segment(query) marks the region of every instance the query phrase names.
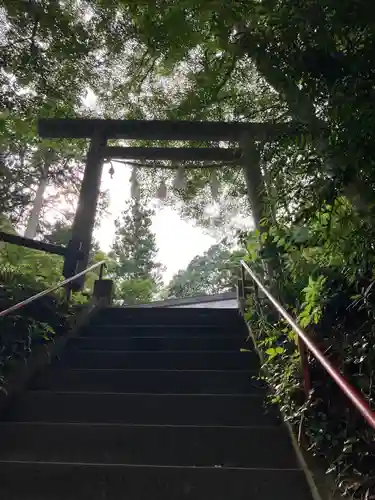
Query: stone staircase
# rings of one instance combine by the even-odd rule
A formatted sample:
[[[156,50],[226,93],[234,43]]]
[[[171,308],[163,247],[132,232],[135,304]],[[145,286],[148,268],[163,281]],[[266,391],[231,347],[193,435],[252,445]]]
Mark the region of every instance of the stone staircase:
[[[258,371],[258,361],[246,339],[245,327],[236,310],[109,308],[100,311],[76,338],[70,340],[61,359],[34,378],[28,390],[9,406],[0,423],[0,500],[7,500],[256,500],[312,500],[304,472],[300,468],[286,430],[274,411],[266,411],[263,405],[264,391],[253,377]]]

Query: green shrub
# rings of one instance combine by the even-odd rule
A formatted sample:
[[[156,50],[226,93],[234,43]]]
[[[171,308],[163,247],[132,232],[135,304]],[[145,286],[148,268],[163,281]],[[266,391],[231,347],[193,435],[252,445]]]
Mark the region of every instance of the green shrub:
[[[271,287],[286,309],[295,317],[330,360],[374,408],[375,386],[375,288],[374,283],[375,267],[373,247],[375,231],[344,199],[338,199],[335,204],[313,215],[304,228],[271,226],[261,239],[268,244],[264,250],[249,248],[249,263],[261,275],[264,264],[271,260],[273,272]],[[285,322],[279,319],[271,305],[254,290],[247,298],[248,304],[246,318],[264,356],[263,377],[270,386],[270,401],[279,405],[284,415],[299,431],[303,431],[310,450],[327,461],[327,470],[333,474],[341,491],[355,498],[370,498],[374,494],[375,444],[373,431],[312,355],[308,355],[312,389],[307,401],[304,395],[299,355],[295,334]],[[282,264],[275,267],[275,261]]]

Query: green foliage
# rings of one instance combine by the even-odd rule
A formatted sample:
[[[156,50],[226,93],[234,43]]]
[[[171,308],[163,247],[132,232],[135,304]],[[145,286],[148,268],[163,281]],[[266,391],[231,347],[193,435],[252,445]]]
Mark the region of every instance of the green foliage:
[[[137,302],[149,302],[161,283],[161,265],[155,261],[157,251],[155,237],[151,230],[153,212],[145,207],[137,200],[131,199],[127,204],[120,218],[115,222],[116,228],[115,238],[110,255],[112,261],[110,273],[116,278],[116,298],[126,303],[133,304]]]
[[[31,283],[34,282],[43,284],[47,288],[55,284],[61,279],[61,275],[63,263],[63,259],[61,257],[18,246],[9,244],[0,243],[0,264],[4,270],[9,269],[11,274],[15,269]]]
[[[15,312],[0,319],[1,326],[0,345],[0,377],[4,382],[4,378],[17,360],[27,357],[31,352],[32,347],[41,343],[53,341],[55,336],[63,334],[69,328],[71,311],[64,300],[63,294],[61,292],[45,296]],[[50,259],[39,256],[39,260],[36,256],[27,260],[22,259],[19,264],[13,254],[13,263],[6,262],[6,257],[19,249],[14,249],[12,245],[7,245],[6,253],[2,248],[0,263],[0,310],[3,310],[30,297],[44,290],[57,282],[55,274],[51,272],[52,268],[46,269]],[[37,260],[45,263],[44,274],[35,275],[36,269],[35,264]]]
[[[48,242],[56,245],[63,246],[67,246],[71,239],[72,225],[68,224],[61,220],[57,220],[49,229],[48,233],[43,235],[43,239]]]
[[[132,278],[128,279],[119,280],[116,284],[116,298],[122,300],[127,305],[133,305],[139,303],[145,303],[150,302],[152,298],[156,291],[155,282],[151,279]]]
[[[374,24],[368,21],[368,2],[364,0],[322,3],[318,0],[297,3],[293,0],[244,2],[240,0],[218,5],[201,0],[171,1],[159,0],[155,2],[119,3],[108,2],[119,18],[127,21],[135,30],[127,30],[133,40],[104,77],[107,81],[99,95],[99,104],[114,117],[194,119],[202,120],[271,121],[275,123],[296,120],[301,124],[302,137],[282,137],[274,144],[266,144],[267,166],[265,172],[270,178],[274,193],[284,193],[279,197],[284,209],[293,212],[293,205],[286,202],[296,194],[295,173],[305,174],[305,185],[299,184],[298,191],[304,193],[306,207],[312,202],[331,201],[338,192],[351,191],[351,199],[357,198],[358,204],[371,205],[374,186],[374,124],[372,107],[367,105],[374,91]],[[189,174],[188,193],[175,193],[176,197],[183,200],[181,211],[207,226],[207,219],[203,209],[207,206],[206,173],[197,170]],[[246,189],[237,169],[230,168],[220,181],[231,193],[231,205],[246,215]],[[285,176],[279,176],[276,185],[272,174],[276,168],[283,170]],[[147,178],[152,189],[157,174],[153,169]],[[321,135],[313,133],[322,127],[327,131]],[[226,207],[227,199],[220,199],[220,205]],[[220,214],[221,218],[226,216],[225,207]]]
[[[33,346],[53,341],[56,337],[65,333],[71,324],[71,319],[77,307],[88,302],[87,291],[91,292],[94,280],[97,279],[97,272],[87,274],[84,293],[73,294],[69,305],[65,299],[65,289],[59,289],[0,319],[1,330],[0,337],[0,382],[4,384],[4,378],[18,360],[25,358],[30,355]],[[63,266],[63,261],[62,257],[6,243],[0,242],[0,310],[3,310],[53,286],[64,279],[61,274]],[[15,232],[12,226],[7,219],[3,218],[0,225],[1,229],[11,232]],[[98,252],[92,257],[93,262],[104,259],[103,253]]]
[[[353,208],[351,203],[341,197],[330,204],[299,219],[301,226],[275,225],[270,227],[264,240],[271,246],[276,244],[278,260],[284,265],[276,270],[274,278],[280,300],[308,331],[320,348],[373,407],[375,378],[373,344],[373,326],[375,303],[373,294],[374,270],[374,255],[371,249],[374,230]],[[270,400],[279,405],[285,416],[299,430],[303,429],[311,451],[326,460],[328,470],[335,475],[337,483],[344,492],[358,498],[365,498],[373,492],[372,477],[374,454],[371,443],[371,431],[365,421],[349,403],[330,377],[313,357],[309,355],[309,367],[312,383],[312,391],[307,402],[304,398],[300,360],[295,335],[283,321],[279,320],[271,306],[267,306],[254,292],[248,299],[248,312],[246,316],[265,359],[263,376],[271,388]],[[250,259],[252,268],[258,265],[261,252],[252,250]]]
[[[45,201],[49,206],[59,201],[61,194],[65,202],[75,201],[80,180],[86,147],[85,141],[65,140],[61,141],[41,140],[37,135],[36,122],[39,117],[65,117],[83,113],[82,100],[91,86],[98,82],[97,51],[102,49],[103,37],[108,30],[98,22],[98,18],[87,16],[89,6],[70,2],[47,2],[43,5],[37,2],[26,3],[21,0],[5,0],[1,3],[0,12],[1,38],[0,105],[0,211],[8,216],[13,223],[22,226],[26,224],[35,195],[35,189],[45,177],[54,196]]]
[[[298,318],[301,326],[306,327],[311,324],[318,324],[321,318],[324,305],[324,296],[322,296],[325,289],[324,285],[325,285],[327,278],[319,275],[315,281],[310,275],[308,284],[309,285],[302,290],[305,294],[304,301],[301,307],[303,308]]]
[[[178,298],[187,297],[198,295],[211,295],[222,292],[234,290],[237,282],[238,267],[240,259],[243,257],[243,251],[239,250],[233,250],[224,243],[220,243],[210,247],[203,255],[195,257],[189,264],[186,269],[178,272],[172,279],[168,285],[168,297],[174,297]]]
[[[54,222],[54,223],[46,225],[45,232],[43,235],[43,240],[56,245],[63,246],[67,246],[71,239],[74,214],[69,213],[65,214],[65,220],[59,219]],[[104,254],[100,250],[98,242],[93,237],[91,245],[91,252],[92,258],[95,262],[101,260],[105,258]],[[94,259],[94,256],[99,253],[101,258]]]

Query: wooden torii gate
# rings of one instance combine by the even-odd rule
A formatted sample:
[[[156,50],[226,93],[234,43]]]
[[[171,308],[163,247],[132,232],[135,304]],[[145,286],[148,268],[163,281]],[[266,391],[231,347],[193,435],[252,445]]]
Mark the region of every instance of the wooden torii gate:
[[[65,260],[64,276],[69,277],[87,267],[91,244],[104,160],[116,159],[129,160],[157,160],[215,162],[226,162],[232,166],[243,167],[255,225],[258,226],[261,216],[261,206],[260,193],[262,185],[262,176],[259,164],[262,145],[284,135],[301,134],[301,125],[291,122],[279,124],[269,123],[174,121],[160,120],[153,121],[89,119],[40,119],[38,123],[39,135],[43,138],[61,138],[90,139],[90,144],[77,209],[72,230],[72,237]],[[162,147],[120,147],[107,145],[108,139],[140,140],[159,141],[163,140],[176,141],[194,141],[235,144],[233,148],[219,147],[182,147],[178,148]]]

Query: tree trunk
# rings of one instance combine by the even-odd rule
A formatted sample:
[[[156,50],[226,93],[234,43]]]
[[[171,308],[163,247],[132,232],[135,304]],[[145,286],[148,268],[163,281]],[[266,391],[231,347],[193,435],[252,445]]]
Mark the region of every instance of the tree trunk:
[[[247,193],[255,227],[257,230],[261,231],[261,220],[264,215],[264,189],[263,178],[260,166],[260,149],[248,138],[244,137],[241,141],[241,146],[243,153],[243,170],[247,188]]]
[[[326,125],[317,116],[313,102],[307,94],[297,86],[297,84],[284,73],[278,66],[277,58],[268,52],[263,44],[258,42],[260,40],[248,31],[243,38],[241,44],[243,52],[254,61],[258,71],[272,88],[282,96],[288,105],[291,115],[300,122],[309,126],[309,128],[318,129]]]
[[[259,232],[259,238],[260,248],[266,249],[267,243],[262,240],[262,233],[266,232],[270,224],[266,221],[269,213],[268,207],[266,207],[265,198],[265,187],[264,180],[260,166],[261,154],[261,146],[257,147],[249,138],[244,137],[241,141],[241,146],[243,153],[242,162],[243,160],[243,170],[247,187],[247,192],[255,227]],[[274,263],[270,257],[264,263],[265,276],[271,288],[271,292],[276,293],[273,289]]]
[[[24,236],[28,238],[35,238],[37,231],[38,226],[41,212],[43,204],[43,200],[44,194],[48,184],[48,177],[49,165],[45,163],[44,166],[39,183],[34,200],[32,209],[30,215],[28,219],[27,225]]]

